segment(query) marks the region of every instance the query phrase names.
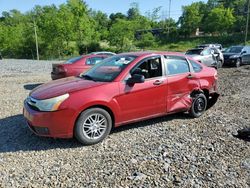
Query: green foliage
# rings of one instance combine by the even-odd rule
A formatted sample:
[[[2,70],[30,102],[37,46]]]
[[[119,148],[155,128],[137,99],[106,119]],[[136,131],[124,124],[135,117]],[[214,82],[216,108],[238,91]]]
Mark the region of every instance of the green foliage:
[[[234,22],[235,22],[235,18],[233,15],[233,10],[229,8],[219,7],[215,7],[217,8],[212,9],[208,16],[206,20],[207,26],[206,30],[212,33],[215,32],[221,33],[229,32],[233,26]]]
[[[53,5],[47,6],[35,6],[31,11],[24,13],[14,10],[2,12],[2,17],[0,17],[0,47],[3,57],[8,58],[36,58],[36,52],[35,27],[37,31],[40,58],[45,59],[56,59],[102,50],[109,50],[118,52],[145,49],[153,49],[177,51],[183,51],[200,43],[215,42],[225,44],[241,43],[244,38],[242,34],[245,30],[247,4],[247,0],[209,0],[205,3],[201,1],[183,7],[183,13],[178,22],[172,19],[161,19],[162,13],[162,7],[153,8],[144,15],[140,14],[139,3],[132,3],[126,15],[122,13],[113,13],[108,15],[100,11],[95,11],[89,8],[83,0],[67,0],[66,3],[57,6]],[[195,38],[190,38],[195,32],[197,27],[207,35],[213,34],[215,37]],[[160,31],[157,33],[154,32],[156,28]]]
[[[156,46],[156,42],[155,37],[151,34],[153,33],[144,33],[146,34],[142,34],[140,39],[138,40],[137,45],[139,47],[143,49],[150,47],[154,47]]]
[[[191,35],[195,30],[201,26],[202,16],[200,13],[201,12],[200,9],[201,8],[200,3],[194,3],[189,6],[184,6],[183,9],[183,14],[179,21],[181,25],[181,30],[180,32],[186,36]]]

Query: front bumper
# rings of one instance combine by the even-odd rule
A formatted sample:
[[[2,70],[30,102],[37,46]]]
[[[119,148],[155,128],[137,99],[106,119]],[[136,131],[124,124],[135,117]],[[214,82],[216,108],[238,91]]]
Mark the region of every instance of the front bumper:
[[[74,122],[72,118],[74,114],[75,113],[71,110],[66,109],[54,112],[42,112],[36,111],[30,108],[28,104],[26,102],[24,103],[23,114],[24,116],[27,121],[28,126],[33,133],[40,136],[59,138],[72,138],[73,136],[73,132]]]
[[[237,59],[226,59],[225,61],[224,59],[224,64],[223,65],[231,66],[235,66],[237,61]]]

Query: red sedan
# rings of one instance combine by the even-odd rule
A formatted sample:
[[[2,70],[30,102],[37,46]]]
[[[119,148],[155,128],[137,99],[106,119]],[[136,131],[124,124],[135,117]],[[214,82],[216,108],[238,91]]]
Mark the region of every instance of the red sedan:
[[[52,69],[51,76],[52,80],[73,76],[78,76],[89,69],[94,65],[100,62],[104,59],[108,57],[107,55],[101,55],[91,54],[89,55],[81,56],[70,59],[62,64],[54,64],[52,65]]]
[[[217,71],[213,68],[209,68],[190,58],[178,53],[156,52],[142,52],[140,53],[126,53],[113,56],[104,60],[85,73],[78,77],[71,77],[50,82],[40,86],[32,91],[24,103],[24,115],[31,130],[35,133],[42,136],[68,138],[75,137],[82,143],[88,145],[97,143],[103,140],[110,133],[111,128],[130,123],[178,112],[188,112],[193,117],[198,117],[202,115],[208,107],[215,103],[219,95],[217,93]]]

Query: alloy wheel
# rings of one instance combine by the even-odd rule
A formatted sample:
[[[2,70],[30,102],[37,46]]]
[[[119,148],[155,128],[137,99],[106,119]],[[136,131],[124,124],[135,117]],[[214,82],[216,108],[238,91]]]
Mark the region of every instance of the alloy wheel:
[[[85,120],[83,124],[83,130],[82,130],[85,137],[87,137],[89,139],[94,140],[98,139],[103,136],[107,128],[107,120],[104,115],[103,115],[99,113],[95,113],[88,116]]]

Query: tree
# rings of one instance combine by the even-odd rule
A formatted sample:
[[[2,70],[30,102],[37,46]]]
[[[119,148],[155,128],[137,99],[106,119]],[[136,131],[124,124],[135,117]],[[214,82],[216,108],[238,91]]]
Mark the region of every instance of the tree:
[[[135,2],[131,4],[131,8],[128,10],[127,15],[128,20],[135,20],[139,18],[140,16],[139,6],[137,2],[136,4]]]
[[[181,33],[185,35],[185,36],[189,36],[191,34],[196,31],[196,29],[200,27],[201,26],[201,22],[203,14],[202,16],[200,13],[200,3],[194,3],[188,6],[184,6],[183,9],[183,13],[179,20],[179,22],[181,26]]]
[[[235,21],[235,17],[233,15],[233,10],[229,8],[225,8],[221,6],[221,7],[214,8],[209,14],[206,20],[207,26],[207,31],[213,33],[213,32],[217,32],[221,34],[224,32],[229,32],[233,25]]]
[[[120,19],[118,19],[112,26],[110,29],[110,33],[109,38],[110,44],[117,47],[118,51],[129,51],[133,46],[134,36],[135,26],[133,22],[131,21],[124,20]]]
[[[152,33],[149,32],[147,33],[142,34],[138,42],[137,41],[137,46],[143,49],[148,47],[152,47],[156,46],[156,42],[155,38],[152,34]]]

